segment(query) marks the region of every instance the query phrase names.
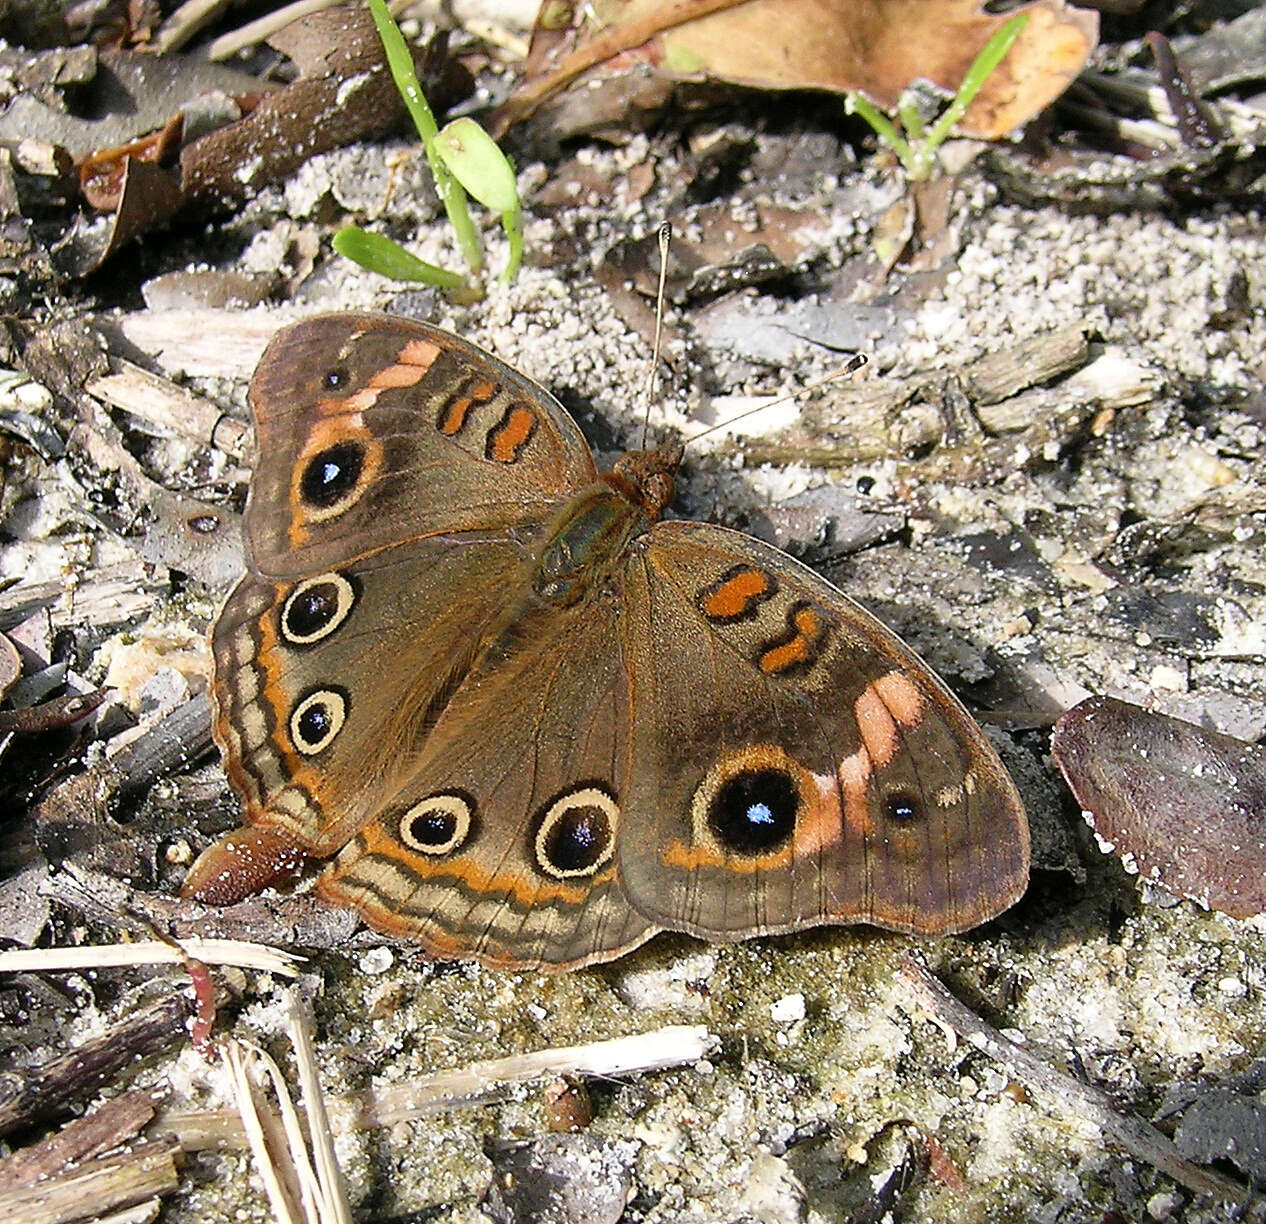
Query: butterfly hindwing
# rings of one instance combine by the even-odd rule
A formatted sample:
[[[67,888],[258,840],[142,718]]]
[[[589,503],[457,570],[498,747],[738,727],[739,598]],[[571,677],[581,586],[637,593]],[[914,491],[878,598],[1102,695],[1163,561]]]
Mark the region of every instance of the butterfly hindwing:
[[[628,732],[627,679],[618,647],[614,602],[600,595],[571,609],[539,611],[517,619],[503,641],[493,638],[434,726],[414,774],[325,871],[318,888],[332,902],[355,905],[379,930],[417,940],[440,956],[472,955],[490,964],[563,968],[609,958],[646,940],[658,927],[627,905],[614,854],[624,820],[621,806]]]

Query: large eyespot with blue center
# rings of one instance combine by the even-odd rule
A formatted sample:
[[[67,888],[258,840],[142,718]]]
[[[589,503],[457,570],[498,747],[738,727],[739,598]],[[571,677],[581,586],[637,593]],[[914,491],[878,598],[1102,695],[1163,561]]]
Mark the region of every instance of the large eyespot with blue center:
[[[283,604],[280,615],[280,635],[282,640],[293,646],[306,646],[324,639],[340,627],[350,614],[357,598],[357,591],[348,579],[337,573],[331,572],[307,579],[297,585]]]
[[[331,514],[351,500],[357,492],[365,466],[365,448],[358,439],[347,439],[326,447],[307,458],[303,466],[299,482],[299,490],[303,504],[314,512]]]
[[[407,847],[421,854],[433,857],[448,855],[462,847],[471,837],[473,830],[474,804],[467,796],[454,792],[434,794],[416,803],[401,816],[399,824],[400,838]]]
[[[312,756],[327,748],[343,729],[348,709],[348,702],[345,694],[333,689],[321,689],[308,694],[296,706],[290,715],[289,726],[291,740],[295,748],[303,755]]]
[[[709,770],[693,795],[691,806],[692,828],[696,843],[722,855],[753,859],[778,854],[790,845],[807,807],[807,795],[812,794],[810,776],[777,745],[755,744],[726,755]]]
[[[610,861],[614,853],[620,809],[611,794],[603,787],[587,784],[566,792],[548,805],[538,823],[533,841],[534,860],[542,874],[561,880],[592,876]]]

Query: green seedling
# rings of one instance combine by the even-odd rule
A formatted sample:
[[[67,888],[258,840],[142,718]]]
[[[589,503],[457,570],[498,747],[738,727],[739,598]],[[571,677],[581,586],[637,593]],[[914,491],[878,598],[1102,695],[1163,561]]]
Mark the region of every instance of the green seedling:
[[[492,139],[473,119],[461,118],[439,129],[416,75],[408,47],[384,0],[367,0],[383,45],[389,69],[422,142],[441,202],[470,272],[477,275],[484,266],[482,242],[468,208],[468,195],[498,212],[510,251],[501,281],[511,281],[522,262],[523,224],[513,167]],[[334,250],[364,267],[394,279],[422,281],[459,296],[478,297],[478,287],[462,275],[421,260],[390,239],[349,225],[338,232],[333,239]]]
[[[949,106],[929,128],[918,106],[917,93],[907,89],[898,104],[897,115],[905,134],[866,97],[855,90],[845,97],[845,112],[859,115],[871,126],[881,141],[892,148],[911,182],[925,181],[930,178],[935,167],[936,152],[963,116],[988,78],[1002,61],[1029,21],[1029,14],[1020,14],[998,28],[971,64]]]

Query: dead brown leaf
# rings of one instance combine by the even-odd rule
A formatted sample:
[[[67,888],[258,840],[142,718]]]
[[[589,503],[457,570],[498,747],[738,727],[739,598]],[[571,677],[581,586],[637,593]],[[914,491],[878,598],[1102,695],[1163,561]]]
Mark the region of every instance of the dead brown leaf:
[[[762,89],[813,89],[839,93],[861,91],[886,110],[893,110],[903,90],[920,78],[953,93],[970,64],[995,30],[1015,13],[985,14],[979,0],[747,0],[596,0],[589,6],[562,6],[555,1],[542,5],[528,62],[529,75],[495,119],[494,129],[503,130],[598,64],[651,64],[660,73],[677,80],[719,80]],[[1084,65],[1098,38],[1098,14],[1073,7],[1064,0],[1037,0],[1014,11],[1029,13],[1030,22],[999,68],[990,77],[959,126],[964,133],[994,140],[1018,127],[1060,95]]]

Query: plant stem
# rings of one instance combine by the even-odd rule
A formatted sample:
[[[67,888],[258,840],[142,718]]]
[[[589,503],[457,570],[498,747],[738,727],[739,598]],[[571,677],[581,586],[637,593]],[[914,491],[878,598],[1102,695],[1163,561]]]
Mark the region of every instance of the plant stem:
[[[896,154],[907,173],[911,173],[912,163],[912,154],[910,146],[887,117],[882,114],[864,95],[854,91],[847,96],[847,108],[856,112],[869,124],[883,142],[887,144]]]
[[[467,263],[474,272],[483,267],[482,245],[466,204],[466,193],[445,166],[435,147],[438,127],[417,78],[408,46],[386,7],[385,0],[367,0],[383,46],[390,71],[423,143],[439,196]]]

